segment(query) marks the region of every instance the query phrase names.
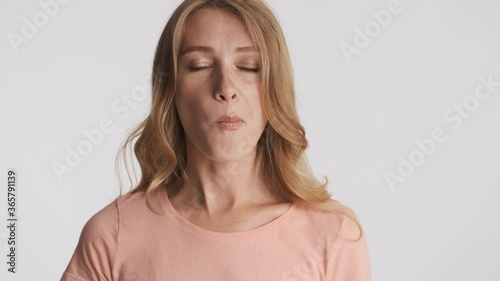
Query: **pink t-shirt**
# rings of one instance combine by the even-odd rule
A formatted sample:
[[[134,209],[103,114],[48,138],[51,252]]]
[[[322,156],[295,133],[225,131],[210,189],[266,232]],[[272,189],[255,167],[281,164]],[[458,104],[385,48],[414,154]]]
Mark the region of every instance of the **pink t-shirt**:
[[[277,281],[283,280],[332,281],[371,281],[371,270],[370,259],[365,236],[357,242],[347,241],[357,238],[359,233],[356,224],[344,215],[314,211],[295,203],[283,214],[274,220],[260,227],[240,232],[215,232],[200,227],[192,223],[179,214],[172,206],[163,187],[150,195],[153,208],[160,212],[166,212],[167,216],[160,216],[147,209],[144,192],[121,195],[89,219],[83,228],[74,253],[60,281],[105,281],[117,280],[122,281]]]

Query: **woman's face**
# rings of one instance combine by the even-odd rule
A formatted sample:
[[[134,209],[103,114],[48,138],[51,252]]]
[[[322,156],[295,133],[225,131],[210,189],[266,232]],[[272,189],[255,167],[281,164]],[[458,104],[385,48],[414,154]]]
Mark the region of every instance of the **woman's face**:
[[[232,161],[241,159],[249,154],[253,150],[265,127],[267,120],[262,108],[261,100],[260,57],[243,24],[236,16],[228,12],[216,9],[202,9],[191,15],[186,22],[183,40],[180,53],[175,101],[176,106],[181,122],[186,134],[187,149],[195,149],[194,154],[203,154],[206,158],[216,161]],[[236,128],[227,128],[217,122],[220,117],[237,115],[243,122]]]

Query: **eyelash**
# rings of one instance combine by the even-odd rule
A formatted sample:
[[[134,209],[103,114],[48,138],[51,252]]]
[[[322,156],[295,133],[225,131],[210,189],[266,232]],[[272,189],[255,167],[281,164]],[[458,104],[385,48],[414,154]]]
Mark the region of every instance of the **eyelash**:
[[[189,67],[189,71],[192,72],[196,72],[204,69],[209,68],[209,66],[207,67]],[[258,68],[254,68],[238,67],[241,69],[251,72],[255,72],[255,73],[259,72],[260,69]]]

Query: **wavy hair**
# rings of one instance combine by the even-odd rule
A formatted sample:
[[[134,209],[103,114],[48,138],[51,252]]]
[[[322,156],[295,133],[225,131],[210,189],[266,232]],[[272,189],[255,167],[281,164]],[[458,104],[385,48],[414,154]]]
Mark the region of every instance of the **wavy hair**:
[[[314,177],[304,152],[308,146],[304,128],[300,122],[296,107],[293,71],[284,35],[279,23],[272,10],[263,0],[185,0],[174,11],[163,30],[156,48],[152,71],[152,100],[150,114],[133,129],[119,149],[115,163],[118,164],[119,155],[127,159],[127,149],[133,147],[142,174],[139,183],[127,193],[145,192],[147,205],[150,210],[160,215],[150,206],[149,194],[162,185],[174,189],[182,186],[190,180],[185,173],[186,163],[186,148],[184,131],[177,113],[174,101],[179,56],[185,23],[189,16],[198,10],[208,8],[219,9],[235,14],[243,23],[252,40],[260,52],[263,109],[268,117],[268,122],[257,144],[256,164],[270,193],[282,202],[297,202],[302,205],[321,211],[341,213],[352,219],[358,226],[360,234],[358,240],[362,237],[364,231],[356,215],[352,209],[333,199],[327,188],[328,177],[323,184]],[[132,184],[127,161],[124,161],[128,176]],[[122,191],[120,180],[120,196]]]

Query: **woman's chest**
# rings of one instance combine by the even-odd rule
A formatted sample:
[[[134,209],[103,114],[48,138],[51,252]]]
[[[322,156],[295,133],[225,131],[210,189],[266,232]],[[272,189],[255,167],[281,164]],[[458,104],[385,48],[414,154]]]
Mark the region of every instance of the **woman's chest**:
[[[199,240],[187,240],[182,237],[171,236],[166,242],[153,238],[145,243],[139,243],[132,247],[118,251],[113,267],[115,280],[124,281],[148,280],[177,281],[215,280],[228,281],[296,280],[318,281],[323,280],[328,262],[328,249],[320,245],[302,245],[292,240],[256,239],[244,239],[237,241]]]

